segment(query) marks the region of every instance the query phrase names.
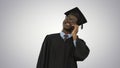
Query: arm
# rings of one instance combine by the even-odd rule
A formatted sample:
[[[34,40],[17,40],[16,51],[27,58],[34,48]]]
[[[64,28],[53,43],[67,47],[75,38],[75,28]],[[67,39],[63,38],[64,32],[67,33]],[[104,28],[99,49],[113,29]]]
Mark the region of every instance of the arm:
[[[74,26],[73,24],[74,28],[72,32],[72,34],[74,42],[75,48],[74,57],[76,61],[83,61],[88,55],[90,51],[85,42],[84,41],[84,40],[79,39],[77,35],[79,26],[75,24]]]
[[[76,44],[74,55],[74,59],[77,61],[82,61],[88,57],[86,56],[88,56],[90,51],[85,42],[82,40],[78,38],[77,37]]]

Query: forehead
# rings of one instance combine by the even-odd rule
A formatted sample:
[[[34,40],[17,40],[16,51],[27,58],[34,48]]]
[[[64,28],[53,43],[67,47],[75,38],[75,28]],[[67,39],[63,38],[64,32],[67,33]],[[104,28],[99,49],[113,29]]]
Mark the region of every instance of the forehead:
[[[66,17],[69,17],[73,19],[77,20],[77,17],[71,14],[70,14]]]

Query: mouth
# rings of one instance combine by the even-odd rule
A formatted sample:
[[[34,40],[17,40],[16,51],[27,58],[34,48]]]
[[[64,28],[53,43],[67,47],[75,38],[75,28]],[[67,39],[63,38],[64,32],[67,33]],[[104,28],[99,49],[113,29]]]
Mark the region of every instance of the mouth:
[[[64,25],[64,30],[69,31],[67,32],[71,32],[72,31],[72,27],[70,23],[69,22],[65,22]]]
[[[71,24],[67,22],[66,21],[65,25],[71,27]]]
[[[64,28],[70,30],[72,29],[72,25],[68,22],[65,22],[64,24]]]

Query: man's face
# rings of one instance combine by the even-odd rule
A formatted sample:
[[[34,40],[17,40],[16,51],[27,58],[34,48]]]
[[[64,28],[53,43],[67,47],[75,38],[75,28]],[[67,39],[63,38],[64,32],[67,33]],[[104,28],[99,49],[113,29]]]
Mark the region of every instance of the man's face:
[[[69,31],[73,30],[73,25],[77,24],[78,19],[76,19],[78,18],[73,15],[69,15],[67,16],[66,16],[65,20],[63,22],[63,29]]]

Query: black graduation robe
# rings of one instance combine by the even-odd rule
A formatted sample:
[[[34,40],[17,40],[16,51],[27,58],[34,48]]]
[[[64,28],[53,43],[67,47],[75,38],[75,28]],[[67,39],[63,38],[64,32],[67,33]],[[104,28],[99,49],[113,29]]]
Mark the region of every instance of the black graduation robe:
[[[56,34],[47,35],[45,38],[41,48],[40,54],[38,60],[36,67],[37,68],[77,68],[77,62],[75,61],[82,61],[88,56],[89,52],[89,48],[88,48],[83,40],[78,38],[76,41],[76,48],[74,45],[72,37],[68,39],[65,41],[64,41],[60,35],[60,33],[56,33]]]

